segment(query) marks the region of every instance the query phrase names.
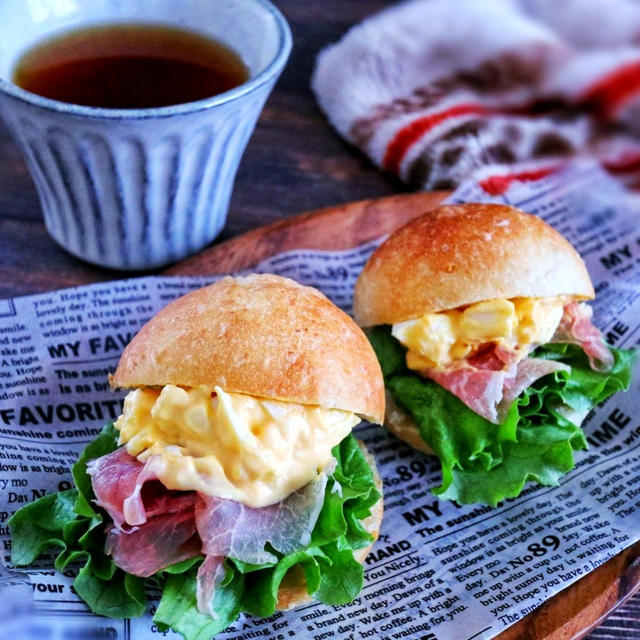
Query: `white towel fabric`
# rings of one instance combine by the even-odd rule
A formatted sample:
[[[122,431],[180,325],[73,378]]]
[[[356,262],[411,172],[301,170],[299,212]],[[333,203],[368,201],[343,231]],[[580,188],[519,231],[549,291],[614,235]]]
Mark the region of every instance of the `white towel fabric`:
[[[484,176],[495,193],[518,176],[525,179],[549,173],[569,157],[580,154],[596,155],[605,167],[633,187],[640,186],[640,2],[626,0],[410,0],[383,11],[351,29],[339,42],[320,53],[311,83],[320,105],[339,134],[364,151],[376,164],[414,186],[426,189],[450,189],[479,169],[498,165],[496,176]]]

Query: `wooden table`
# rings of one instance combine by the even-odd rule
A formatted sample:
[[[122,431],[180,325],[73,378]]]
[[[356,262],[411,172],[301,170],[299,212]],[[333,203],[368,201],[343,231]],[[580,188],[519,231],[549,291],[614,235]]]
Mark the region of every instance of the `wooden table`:
[[[346,29],[369,14],[392,3],[384,0],[275,0],[291,24],[295,45],[288,66],[266,106],[238,173],[227,225],[219,240],[223,240],[248,230],[303,211],[360,199],[391,194],[404,190],[403,185],[378,171],[367,160],[338,137],[322,116],[309,89],[309,79],[318,50],[328,43],[337,40]],[[128,275],[84,264],[59,248],[49,237],[44,227],[37,195],[24,163],[5,128],[0,123],[0,298],[34,293],[73,285],[114,279]],[[587,637],[591,640],[640,639],[640,594],[615,612]]]

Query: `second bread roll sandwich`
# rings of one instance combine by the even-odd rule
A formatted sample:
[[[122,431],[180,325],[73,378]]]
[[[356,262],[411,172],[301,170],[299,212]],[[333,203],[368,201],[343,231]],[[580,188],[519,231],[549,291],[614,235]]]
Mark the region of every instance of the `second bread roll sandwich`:
[[[590,408],[629,384],[632,353],[609,348],[591,321],[591,308],[584,303],[595,295],[585,264],[567,240],[539,218],[505,205],[471,204],[443,206],[416,219],[395,232],[373,253],[356,284],[354,302],[355,319],[366,328],[382,367],[388,394],[385,426],[417,449],[440,457],[443,484],[434,491],[443,498],[465,503],[495,504],[504,498],[517,496],[527,480],[552,485],[574,466],[573,451],[587,447],[581,423]]]
[[[64,528],[66,549],[55,562],[62,570],[70,558],[91,557],[73,584],[95,613],[129,618],[144,611],[143,579],[150,577],[162,593],[153,621],[160,631],[171,628],[190,640],[209,638],[230,625],[242,611],[261,617],[315,598],[328,605],[346,604],[355,598],[363,585],[362,563],[379,530],[382,516],[381,485],[373,460],[351,432],[361,418],[382,423],[384,412],[384,389],[380,368],[369,342],[357,324],[318,291],[277,276],[257,275],[225,279],[176,299],[151,319],[125,348],[111,385],[129,389],[121,417],[89,445],[74,468],[77,491],[49,497],[26,507],[13,518],[14,563],[27,564],[48,545],[31,533],[44,527],[51,531],[49,544],[57,544],[56,527]],[[79,532],[77,541],[67,532]],[[38,548],[28,548],[36,538]]]

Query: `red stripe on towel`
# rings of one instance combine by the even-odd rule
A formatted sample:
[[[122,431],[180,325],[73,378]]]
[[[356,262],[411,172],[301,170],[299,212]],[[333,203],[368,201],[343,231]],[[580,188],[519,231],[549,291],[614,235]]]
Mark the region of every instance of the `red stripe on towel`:
[[[612,118],[625,103],[640,92],[640,62],[635,62],[619,69],[603,77],[584,92],[580,101],[593,104],[601,117]]]
[[[616,160],[605,160],[603,163],[604,168],[612,174],[619,174],[637,171],[640,170],[640,154],[626,154]]]

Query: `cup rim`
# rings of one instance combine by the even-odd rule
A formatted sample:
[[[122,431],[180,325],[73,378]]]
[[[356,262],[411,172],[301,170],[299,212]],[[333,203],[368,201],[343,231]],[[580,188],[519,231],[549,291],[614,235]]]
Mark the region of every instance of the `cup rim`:
[[[47,110],[81,117],[126,120],[135,120],[168,117],[199,112],[236,100],[254,91],[278,75],[286,63],[292,48],[292,35],[288,22],[278,8],[268,0],[247,0],[260,5],[274,17],[279,35],[279,45],[276,54],[266,67],[255,76],[242,84],[222,93],[195,101],[162,107],[127,109],[119,109],[87,106],[64,102],[41,96],[23,89],[15,84],[0,77],[0,91],[5,93],[19,100]]]

